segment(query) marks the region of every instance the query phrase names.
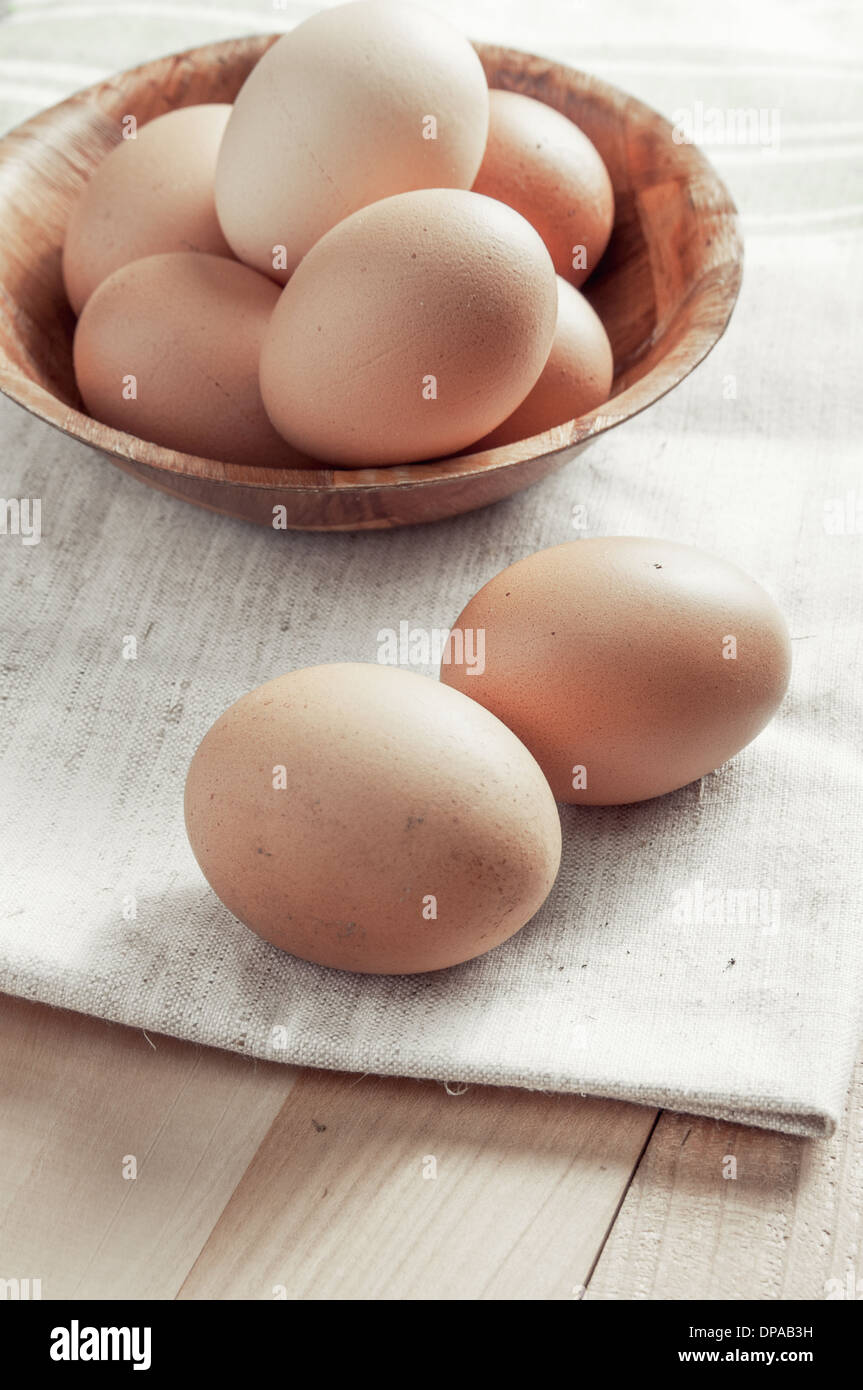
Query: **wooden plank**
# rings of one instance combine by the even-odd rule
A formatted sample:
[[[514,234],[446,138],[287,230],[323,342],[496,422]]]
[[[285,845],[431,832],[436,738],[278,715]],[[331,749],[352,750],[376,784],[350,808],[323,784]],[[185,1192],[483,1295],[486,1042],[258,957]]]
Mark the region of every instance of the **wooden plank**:
[[[863,1292],[863,1257],[858,1229],[863,1187],[863,1062],[842,1129],[832,1141],[810,1142],[743,1127],[665,1113],[638,1164],[656,1112],[618,1103],[478,1087],[453,1097],[436,1084],[350,1076],[295,1070],[156,1037],[96,1020],[5,998],[0,1001],[0,1129],[0,1277],[40,1279],[46,1297],[244,1298],[479,1299],[570,1299],[623,1298],[794,1299]],[[122,1164],[129,1153],[138,1160],[138,1179],[123,1180]]]
[[[293,1084],[296,1070],[157,1036],[150,1043],[142,1032],[0,995],[0,1261],[0,1277],[41,1279],[42,1297],[173,1298]],[[124,1158],[132,1154],[137,1159],[137,1178],[123,1178]]]
[[[586,1299],[820,1299],[850,1294],[863,1299],[863,1253],[859,1217],[863,1202],[863,1063],[861,1059],[842,1126],[830,1141],[809,1141],[725,1123],[694,1119],[667,1112],[661,1116],[588,1287]]]
[[[312,1299],[407,1300],[570,1299],[578,1297],[650,1132],[656,1112],[629,1104],[474,1086],[462,1095],[450,1095],[437,1083],[304,1072],[202,1252],[179,1296],[185,1299]]]

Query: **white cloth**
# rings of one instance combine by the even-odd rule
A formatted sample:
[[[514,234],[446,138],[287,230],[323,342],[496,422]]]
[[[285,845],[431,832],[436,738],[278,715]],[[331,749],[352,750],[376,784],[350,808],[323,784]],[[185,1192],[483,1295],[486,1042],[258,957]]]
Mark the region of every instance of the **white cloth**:
[[[602,74],[666,112],[755,107],[780,113],[780,142],[709,149],[742,208],[747,247],[744,291],[725,339],[691,378],[643,416],[613,431],[546,483],[495,507],[439,525],[364,535],[282,534],[222,518],[153,492],[5,401],[0,409],[4,495],[42,499],[42,543],[2,535],[3,818],[0,989],[228,1049],[324,1067],[615,1096],[811,1135],[829,1133],[839,1116],[859,1033],[861,826],[860,576],[863,541],[859,308],[863,286],[860,36],[858,7],[738,3],[489,4],[437,5],[474,36],[535,50]],[[375,661],[379,628],[449,626],[473,591],[510,561],[572,537],[573,505],[585,505],[589,534],[647,534],[693,543],[741,565],[766,586],[787,614],[795,641],[792,689],[778,717],[752,747],[700,784],[639,807],[563,810],[565,851],[559,881],[534,923],[487,957],[435,975],[388,979],[346,975],[299,962],[262,943],[221,908],[199,873],[183,833],[182,794],[187,763],[201,735],[227,704],[258,683],[297,666],[330,660]],[[151,5],[104,0],[84,6],[25,2],[0,25],[0,117],[7,127],[107,72],[212,39],[290,25],[312,7]],[[137,637],[137,660],[123,659],[125,636]],[[735,890],[757,895],[741,913]]]

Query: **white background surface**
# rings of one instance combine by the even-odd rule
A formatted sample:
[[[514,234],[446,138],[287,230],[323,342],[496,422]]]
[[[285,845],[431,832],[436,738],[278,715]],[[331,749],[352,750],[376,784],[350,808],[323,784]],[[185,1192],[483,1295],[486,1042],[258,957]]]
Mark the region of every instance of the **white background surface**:
[[[710,149],[742,212],[746,247],[745,287],[727,335],[704,365],[659,405],[596,443],[559,474],[526,494],[455,522],[387,534],[323,536],[272,533],[193,509],[149,490],[5,401],[0,404],[3,495],[42,498],[43,539],[37,547],[0,535],[3,709],[0,988],[239,1051],[326,1066],[622,1096],[814,1134],[831,1129],[840,1110],[858,1032],[860,969],[860,530],[830,531],[834,500],[862,515],[859,317],[863,204],[863,116],[860,18],[856,5],[546,3],[435,5],[472,35],[543,53],[600,74],[670,115],[683,106],[779,110],[780,146]],[[743,566],[778,598],[795,638],[792,690],[778,718],[749,750],[702,783],[641,807],[563,810],[565,855],[558,885],[534,923],[489,956],[448,972],[400,980],[343,975],[293,960],[256,940],[213,899],[185,843],[181,796],[188,759],[209,723],[245,690],[290,668],[323,660],[375,660],[380,627],[450,625],[470,595],[508,562],[573,537],[572,506],[586,506],[589,534],[649,534],[697,544]],[[316,6],[21,4],[0,25],[0,118],[7,127],[111,71],[209,40],[288,26]],[[721,903],[733,889],[763,889],[778,906],[775,923],[674,920],[681,893],[699,883]],[[121,659],[125,635],[137,636],[138,661]],[[123,919],[127,895],[137,898],[137,919]]]

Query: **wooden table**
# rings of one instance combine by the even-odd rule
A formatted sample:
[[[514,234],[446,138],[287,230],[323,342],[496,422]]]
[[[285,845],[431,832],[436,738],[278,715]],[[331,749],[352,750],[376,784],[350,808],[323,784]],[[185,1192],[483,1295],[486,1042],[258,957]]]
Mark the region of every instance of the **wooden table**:
[[[842,1129],[831,1141],[814,1142],[617,1102],[481,1087],[450,1095],[442,1084],[329,1073],[263,1063],[0,995],[0,1278],[41,1279],[42,1297],[181,1299],[536,1299],[823,1298],[863,1287],[860,1216],[863,1181],[863,1066],[859,1069]]]

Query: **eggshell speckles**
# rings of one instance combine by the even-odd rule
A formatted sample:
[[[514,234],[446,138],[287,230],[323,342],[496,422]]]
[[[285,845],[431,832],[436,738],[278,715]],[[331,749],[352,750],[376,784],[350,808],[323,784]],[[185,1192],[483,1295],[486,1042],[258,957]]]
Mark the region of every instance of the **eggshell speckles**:
[[[123,139],[97,167],[72,211],[63,251],[63,273],[68,299],[78,314],[94,289],[115,270],[137,259],[164,252],[193,251],[228,256],[232,254],[217,220],[214,197],[216,159],[231,107],[224,104],[188,106],[160,116],[138,129],[135,138]]]
[[[601,320],[581,293],[562,278],[558,276],[558,312],[555,333],[548,359],[536,384],[522,403],[499,427],[474,447],[481,449],[495,448],[514,441],[526,439],[587,413],[606,401],[610,393],[614,370],[612,349]]]
[[[480,61],[467,39],[432,13],[390,0],[364,0],[315,13],[278,41],[257,64],[239,94],[221,147],[216,178],[217,209],[227,240],[241,260],[284,281],[319,237],[344,217],[381,198],[418,188],[443,187],[469,188],[479,168],[486,141],[489,108],[488,89]],[[274,247],[284,247],[285,265],[274,257]]]
[[[661,540],[624,537],[580,540],[534,554],[498,574],[468,603],[454,628],[485,629],[485,671],[465,679],[465,667],[442,664],[441,680],[473,697],[504,721],[536,756],[558,801],[605,804],[633,802],[668,792],[713,771],[757,736],[778,709],[790,674],[790,643],[784,619],[771,598],[756,582],[728,562],[693,548]]]
[[[258,687],[229,708],[206,734],[190,765],[185,792],[186,826],[194,854],[213,889],[232,913],[266,940],[302,958],[344,970],[398,974],[435,970],[470,959],[503,942],[527,922],[548,894],[558,868],[561,844],[558,814],[550,790],[533,758],[503,725],[478,704],[424,676],[380,665],[336,664],[298,670]]]
[[[439,189],[401,194],[361,210],[328,232],[306,257],[283,292],[268,329],[261,360],[261,394],[273,424],[294,446],[320,459],[354,467],[415,461],[457,452],[502,422],[535,385],[549,354],[557,315],[557,287],[551,260],[539,236],[521,216],[499,202],[466,191]]]
[[[293,454],[269,423],[260,398],[258,369],[261,341],[279,293],[278,286],[247,267],[229,259],[191,253],[173,253],[141,259],[114,272],[90,297],[78,322],[74,342],[75,377],[90,415],[103,423],[154,443],[203,457],[253,465],[294,465]]]
[[[609,241],[614,219],[614,197],[610,177],[596,148],[581,130],[555,109],[519,93],[497,90],[490,92],[490,118],[488,142],[483,162],[474,184],[475,191],[502,200],[520,212],[536,228],[549,248],[557,272],[578,287],[594,270]]]

